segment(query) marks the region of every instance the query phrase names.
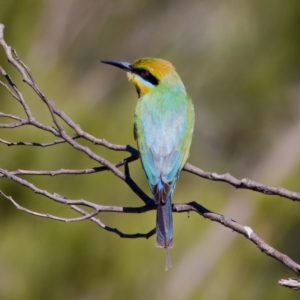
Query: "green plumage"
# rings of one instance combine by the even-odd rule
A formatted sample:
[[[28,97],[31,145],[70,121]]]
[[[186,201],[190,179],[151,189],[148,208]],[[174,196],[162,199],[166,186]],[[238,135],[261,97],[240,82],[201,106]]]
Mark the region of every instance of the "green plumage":
[[[192,101],[188,95],[182,82],[171,63],[160,59],[150,58],[143,58],[136,61],[132,64],[125,62],[110,60],[102,61],[102,62],[116,66],[127,71],[129,80],[134,83],[139,97],[135,113],[134,122],[134,133],[138,146],[143,167],[147,177],[154,200],[157,205],[156,230],[157,237],[156,242],[157,247],[166,248],[167,254],[166,271],[171,265],[168,249],[173,247],[172,195],[181,170],[188,159],[192,138],[195,118],[194,113],[194,109]]]
[[[157,238],[156,247],[172,248],[173,244],[173,230],[171,198],[180,172],[187,160],[192,140],[194,124],[194,111],[193,104],[176,72],[174,71],[164,77],[156,87],[151,89],[148,93],[139,98],[135,113],[134,122],[135,133],[143,166],[148,179],[151,191],[158,206],[157,219]],[[167,268],[171,266],[169,256],[167,256]]]

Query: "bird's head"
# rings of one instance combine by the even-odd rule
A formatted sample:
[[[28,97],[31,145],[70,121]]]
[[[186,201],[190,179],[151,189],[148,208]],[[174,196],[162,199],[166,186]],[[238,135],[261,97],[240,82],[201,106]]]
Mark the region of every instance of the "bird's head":
[[[173,66],[170,62],[161,59],[153,58],[142,58],[137,60],[132,63],[114,60],[102,60],[101,62],[115,66],[120,68],[126,71],[129,81],[133,83],[135,86],[139,96],[140,97],[146,94],[154,88],[162,84],[174,82],[175,84],[178,80],[178,84],[182,84],[180,79]]]

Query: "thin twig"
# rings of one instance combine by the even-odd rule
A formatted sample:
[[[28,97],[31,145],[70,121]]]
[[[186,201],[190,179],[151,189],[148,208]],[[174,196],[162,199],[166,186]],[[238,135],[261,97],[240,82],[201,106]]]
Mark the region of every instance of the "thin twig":
[[[47,147],[53,146],[59,144],[66,143],[66,141],[61,139],[62,140],[55,140],[52,142],[47,143],[31,142],[12,142],[1,139],[0,138],[0,143],[6,144],[8,146],[35,146],[44,148]],[[78,139],[78,135],[75,135],[70,138],[76,139],[77,137]]]
[[[9,119],[17,120],[21,122],[26,122],[26,120],[19,117],[13,115],[0,112],[0,117],[11,118]]]
[[[2,196],[9,200],[16,208],[32,215],[40,217],[52,219],[57,221],[61,221],[66,223],[73,222],[77,222],[92,218],[92,217],[96,216],[99,212],[98,211],[94,211],[91,213],[86,213],[83,217],[71,218],[64,218],[55,216],[47,213],[48,214],[39,213],[32,210],[30,210],[18,204],[12,197],[5,194],[0,190],[0,196]]]
[[[14,98],[18,101],[19,101],[18,97],[14,94],[6,84],[1,81],[0,80],[0,84],[4,86],[6,88],[13,98]]]
[[[38,170],[34,171],[30,170],[25,170],[19,169],[15,171],[10,171],[9,173],[13,175],[38,175],[49,176],[66,175],[64,174],[73,175],[91,174],[95,173],[109,170],[107,167],[103,166],[99,167],[97,167],[78,170],[70,169],[66,169],[54,170],[46,171]],[[114,164],[117,168],[118,167],[128,164],[128,163],[137,159],[136,157],[131,156],[118,162]],[[0,141],[1,143],[1,138]]]
[[[113,228],[106,225],[100,221],[100,219],[93,217],[89,219],[94,222],[99,226],[104,229],[110,232],[116,233],[118,235],[122,238],[144,238],[148,239],[149,238],[156,233],[156,228],[153,229],[147,233],[143,233],[127,234],[122,232],[116,228]],[[88,215],[86,214],[88,213],[78,207],[76,206],[71,206],[71,208],[84,215]]]

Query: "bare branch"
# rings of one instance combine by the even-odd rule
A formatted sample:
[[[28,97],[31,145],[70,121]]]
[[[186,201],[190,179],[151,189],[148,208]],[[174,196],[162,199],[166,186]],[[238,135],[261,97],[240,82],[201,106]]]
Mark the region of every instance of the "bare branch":
[[[49,214],[45,214],[36,212],[23,207],[20,205],[15,201],[14,201],[12,197],[5,194],[0,190],[0,196],[2,196],[9,200],[17,209],[24,211],[32,215],[45,218],[53,219],[53,220],[65,222],[65,223],[82,221],[93,217],[99,213],[98,211],[94,211],[91,213],[90,214],[86,213],[83,217],[73,218],[63,218],[59,217]]]
[[[300,288],[300,279],[298,278],[289,278],[285,279],[281,279],[278,283],[279,285],[290,288],[295,290],[299,290]]]
[[[14,94],[6,84],[1,81],[0,80],[0,84],[4,86],[6,88],[13,98],[14,98],[18,101],[19,101],[18,97]]]
[[[83,199],[77,200],[71,200],[66,197],[60,195],[56,193],[52,194],[45,190],[40,189],[33,184],[28,181],[17,176],[5,170],[0,168],[0,177],[5,177],[14,181],[32,190],[36,193],[44,196],[59,203],[69,205],[81,205],[93,208],[95,210],[105,212],[111,212],[134,213],[141,213],[150,210],[154,209],[156,207],[153,200],[148,202],[145,206],[133,208],[131,207],[107,206],[99,205],[88,201]]]
[[[132,179],[128,177],[110,162],[96,154],[88,148],[74,141],[65,131],[55,118],[55,114],[59,116],[72,128],[76,131],[78,135],[83,137],[95,143],[104,144],[117,150],[125,150],[131,152],[134,156],[138,156],[136,150],[128,146],[113,145],[104,140],[99,140],[86,133],[68,117],[65,113],[61,111],[55,106],[54,102],[50,100],[41,92],[39,88],[33,80],[33,76],[28,77],[27,72],[29,72],[29,68],[23,68],[24,63],[20,64],[14,59],[11,52],[11,48],[6,43],[3,38],[3,31],[0,35],[0,43],[3,47],[10,63],[11,63],[18,69],[22,76],[24,82],[25,82],[32,88],[48,107],[52,117],[53,121],[56,125],[59,131],[59,132],[52,127],[40,123],[35,120],[31,114],[29,108],[24,100],[22,95],[5,71],[2,68],[2,74],[7,78],[9,78],[9,82],[18,95],[31,124],[40,128],[49,131],[51,128],[51,132],[57,136],[61,136],[62,138],[76,149],[85,153],[92,159],[103,165],[109,169],[118,177],[127,183],[130,188],[146,203],[150,201],[149,197],[136,185]],[[20,62],[19,57],[18,60]]]
[[[34,81],[33,76],[32,78],[31,72],[28,66],[23,63],[19,57],[16,50],[14,49],[12,49],[12,52],[16,58],[16,59],[22,66],[26,71],[28,76],[29,76],[32,81]]]
[[[17,120],[21,122],[25,122],[27,121],[19,117],[13,115],[0,112],[0,117],[11,118],[9,119]]]
[[[66,141],[64,140],[55,140],[52,142],[47,143],[31,142],[12,142],[1,139],[0,138],[0,143],[6,144],[8,146],[36,146],[44,148],[44,147],[48,147],[53,146],[59,144],[66,143]],[[80,137],[77,135],[75,135],[71,137],[71,138],[75,139]]]
[[[29,107],[25,101],[22,94],[14,83],[10,77],[0,65],[0,73],[7,79],[9,83],[17,94],[17,98],[16,98],[21,104],[28,119],[28,121],[27,122],[21,125],[25,125],[29,124],[46,131],[50,132],[56,136],[59,136],[59,133],[52,127],[41,123],[36,120],[35,119],[32,114]],[[1,38],[0,40],[0,45],[1,43]]]
[[[239,189],[246,189],[262,193],[266,195],[276,195],[295,201],[300,201],[300,193],[296,192],[290,191],[281,187],[274,187],[270,186],[245,178],[240,180],[228,173],[222,174],[221,175],[214,172],[206,172],[193,165],[186,163],[183,170],[199,176],[203,178],[208,179],[214,181],[219,181],[227,183]]]
[[[141,233],[131,234],[127,234],[122,232],[116,228],[112,228],[108,226],[101,222],[98,218],[93,217],[89,219],[94,222],[99,226],[104,229],[110,232],[116,233],[118,235],[122,238],[144,238],[148,239],[149,238],[156,233],[156,228],[153,229],[147,233]],[[71,206],[73,209],[82,214],[84,215],[88,214],[83,210],[81,209],[76,206]]]
[[[290,258],[286,255],[271,247],[259,237],[254,232],[251,228],[240,224],[233,220],[220,214],[214,213],[205,208],[196,202],[191,202],[187,204],[173,204],[173,211],[178,212],[185,212],[194,211],[198,213],[205,218],[209,219],[212,221],[220,223],[224,226],[229,228],[238,233],[244,235],[248,239],[254,243],[261,251],[270,256],[276,259],[286,266],[298,275],[300,275],[300,265],[295,262]]]
[[[24,82],[28,84],[44,102],[48,105],[49,109],[53,111],[53,113],[59,116],[67,124],[76,131],[78,135],[86,139],[95,144],[104,146],[111,150],[120,151],[126,151],[137,157],[139,156],[138,151],[130,146],[128,145],[121,145],[113,144],[109,142],[104,139],[99,139],[83,131],[78,124],[76,124],[62,111],[57,108],[53,102],[46,97],[44,93],[40,90],[35,81],[27,65],[23,63],[17,54],[15,50],[13,50],[15,55],[16,55],[16,59],[13,58],[11,47],[6,44],[3,33],[4,25],[0,23],[0,43],[4,49],[9,62],[14,65],[14,66],[20,73]],[[8,79],[11,86],[15,89],[16,87],[10,78],[2,68],[0,70],[2,74]],[[15,90],[19,97],[18,90]],[[28,116],[29,120],[31,118]]]
[[[64,174],[73,175],[91,174],[95,173],[109,170],[107,167],[103,166],[101,167],[97,167],[78,170],[70,169],[65,169],[46,171],[38,170],[36,171],[19,169],[15,171],[10,171],[9,173],[13,175],[47,175],[49,176],[66,175]],[[122,160],[114,164],[117,167],[124,166],[122,165],[127,165],[128,163],[137,159],[137,158],[132,156],[130,157]],[[0,141],[1,143],[1,138]]]
[[[25,120],[24,121],[18,122],[11,124],[0,124],[0,128],[15,128],[29,124],[29,122]]]
[[[12,80],[11,78],[5,71],[1,66],[0,68],[0,72],[7,80],[10,85],[16,93],[17,95],[18,96],[13,98],[17,99],[20,102],[23,107],[24,110],[27,116],[28,120],[34,119],[31,112],[29,107],[25,101],[22,94],[15,84]],[[1,38],[0,40],[0,45],[1,43]]]
[[[270,246],[257,236],[251,228],[240,224],[231,219],[219,214],[211,212],[196,202],[192,202],[188,204],[173,204],[173,212],[186,212],[193,211],[197,212],[203,217],[219,223],[243,235],[250,240],[263,252],[279,261],[295,272],[296,274],[300,275],[300,266],[285,254],[283,254]],[[105,212],[141,213],[157,208],[153,202],[143,207],[135,208],[129,207],[105,206],[99,205],[83,200],[69,200],[64,197],[57,195],[58,194],[53,195],[36,187],[32,184],[24,180],[1,169],[0,172],[7,177],[25,186],[29,187],[37,193],[41,194],[55,201],[69,205],[74,209],[86,216],[88,214],[74,205],[83,205],[91,207],[96,210],[95,214],[100,211]],[[95,222],[104,229],[116,233],[122,237],[134,238],[141,237],[148,237],[155,233],[153,230],[146,234],[125,234],[117,229],[109,227],[104,224],[98,219],[89,217]],[[42,217],[46,217],[66,222],[67,219],[61,218],[46,214],[37,213],[19,206],[12,198],[7,196],[2,191],[1,194],[11,201],[18,209],[21,209],[31,214]],[[81,218],[76,218],[71,220],[74,221],[81,220]]]
[[[96,210],[100,207],[96,204],[89,202],[85,200],[69,200],[65,197],[57,194],[52,194],[45,190],[40,189],[33,184],[17,176],[16,176],[5,170],[0,168],[0,176],[8,178],[32,190],[36,193],[44,196],[50,199],[60,203],[70,205],[68,204],[73,204],[84,205],[92,208]]]

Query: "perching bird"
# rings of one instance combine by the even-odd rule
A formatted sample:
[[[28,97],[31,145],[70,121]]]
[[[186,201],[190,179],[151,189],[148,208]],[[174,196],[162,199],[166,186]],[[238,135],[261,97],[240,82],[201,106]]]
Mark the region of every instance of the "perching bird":
[[[102,60],[101,62],[118,67],[126,71],[129,81],[135,85],[138,95],[138,101],[134,118],[134,136],[137,141],[137,143],[143,168],[146,174],[150,188],[157,206],[156,231],[157,236],[156,241],[156,247],[166,248],[166,270],[172,266],[169,254],[168,249],[173,247],[173,231],[172,208],[171,200],[180,172],[187,160],[192,140],[194,124],[194,109],[192,101],[186,92],[185,88],[179,76],[170,62],[161,59],[151,58],[143,58],[137,60],[132,64],[127,62],[112,60]]]

